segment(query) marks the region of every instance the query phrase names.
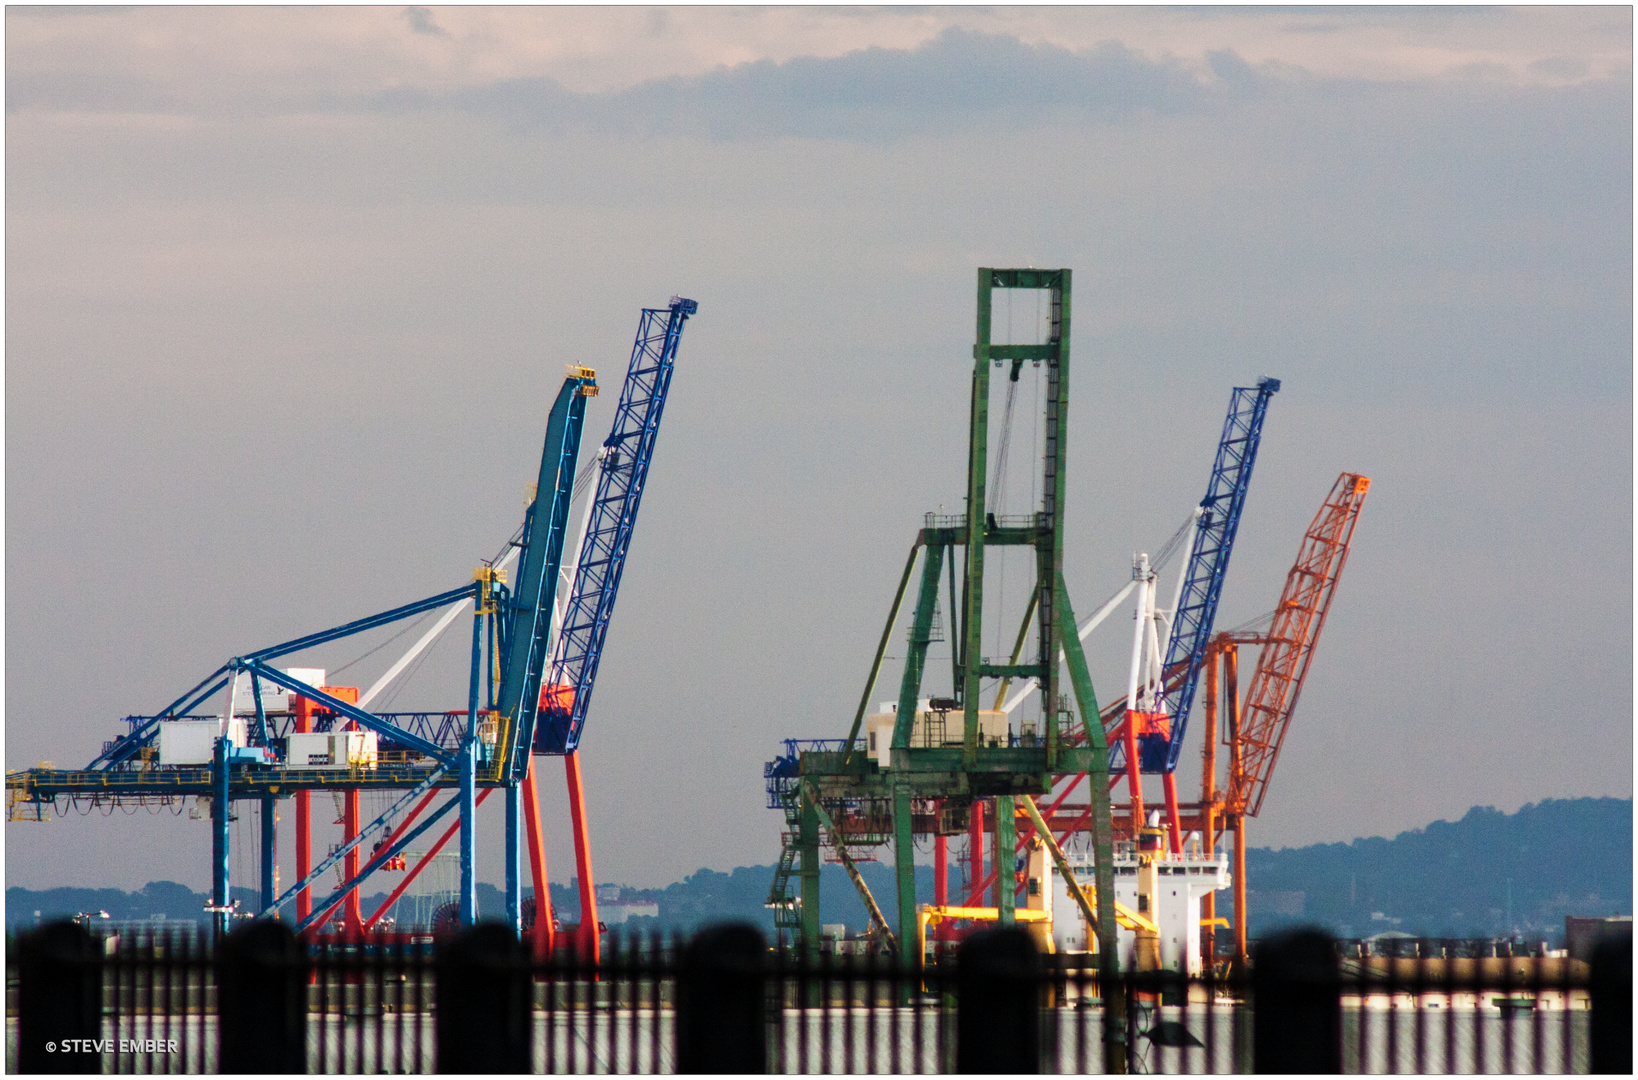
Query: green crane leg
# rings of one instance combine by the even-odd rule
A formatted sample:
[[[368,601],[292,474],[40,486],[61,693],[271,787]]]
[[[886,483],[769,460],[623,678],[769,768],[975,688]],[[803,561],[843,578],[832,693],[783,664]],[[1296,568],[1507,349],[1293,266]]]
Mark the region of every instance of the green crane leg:
[[[800,930],[800,948],[804,957],[811,960],[817,956],[821,933],[819,888],[820,872],[820,844],[819,821],[816,808],[803,792],[798,794],[800,809],[799,837],[798,841],[801,863],[799,872],[801,921]]]
[[[893,818],[898,915],[898,941],[913,944],[917,938],[918,915],[914,868],[914,852],[910,788],[901,778],[894,786]],[[913,945],[900,950],[900,957],[907,967],[920,966],[921,956],[910,956],[914,951]]]
[[[977,299],[974,356],[970,409],[968,479],[965,504],[966,524],[965,566],[960,645],[952,635],[952,645],[965,666],[958,692],[964,707],[963,766],[970,769],[977,763],[979,694],[980,683],[979,664],[982,657],[983,604],[986,526],[992,289],[995,277],[987,267],[977,271]]]
[[[995,859],[998,902],[998,926],[1011,927],[1016,925],[1015,913],[1017,888],[1014,863],[1016,846],[1015,799],[1011,796],[998,796],[995,800],[996,850]]]
[[[1125,999],[1118,977],[1120,968],[1117,946],[1113,880],[1112,821],[1108,777],[1108,749],[1097,702],[1066,590],[1060,574],[1055,589],[1065,656],[1092,756],[1089,779],[1092,789],[1092,826],[1097,894],[1100,985],[1103,1001],[1105,1072],[1124,1072],[1126,1060]]]

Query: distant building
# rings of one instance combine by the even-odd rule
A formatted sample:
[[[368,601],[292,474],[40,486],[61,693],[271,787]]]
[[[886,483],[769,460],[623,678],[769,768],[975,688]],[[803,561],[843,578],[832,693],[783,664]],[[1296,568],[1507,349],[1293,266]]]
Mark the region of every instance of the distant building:
[[[658,918],[659,908],[657,901],[616,901],[604,904],[600,899],[598,910],[598,919],[606,925],[619,925],[634,917],[649,917]]]

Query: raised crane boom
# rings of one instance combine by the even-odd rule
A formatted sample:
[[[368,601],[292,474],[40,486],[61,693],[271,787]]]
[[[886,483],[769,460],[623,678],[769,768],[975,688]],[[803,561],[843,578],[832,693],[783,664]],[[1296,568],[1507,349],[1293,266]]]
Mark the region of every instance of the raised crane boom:
[[[655,443],[680,338],[686,319],[697,311],[696,301],[674,297],[666,309],[644,309],[611,432],[603,445],[596,490],[587,521],[571,592],[553,652],[534,743],[535,753],[561,755],[575,751],[579,742]]]
[[[499,748],[507,776],[515,781],[528,772],[527,749],[533,742],[537,711],[533,704],[537,700],[564,541],[587,396],[596,393],[595,375],[589,368],[573,368],[565,380],[549,416],[534,499],[526,514],[521,541],[523,551],[517,581],[508,603],[501,685],[496,706],[502,718],[501,730],[506,733],[506,746]]]
[[[1140,771],[1148,773],[1172,773],[1181,752],[1186,725],[1210,637],[1238,525],[1243,510],[1269,400],[1282,386],[1278,379],[1262,377],[1254,388],[1235,387],[1205,497],[1199,505],[1201,509],[1177,607],[1172,616],[1172,628],[1162,670],[1169,673],[1181,667],[1184,673],[1180,682],[1168,682],[1161,711],[1171,720],[1165,729],[1137,736]],[[1112,772],[1120,766],[1111,761]]]
[[[1370,485],[1370,478],[1343,472],[1305,534],[1267,633],[1255,638],[1264,644],[1246,694],[1238,734],[1231,734],[1239,747],[1240,768],[1232,771],[1224,808],[1229,815],[1257,816],[1349,550],[1357,519]]]

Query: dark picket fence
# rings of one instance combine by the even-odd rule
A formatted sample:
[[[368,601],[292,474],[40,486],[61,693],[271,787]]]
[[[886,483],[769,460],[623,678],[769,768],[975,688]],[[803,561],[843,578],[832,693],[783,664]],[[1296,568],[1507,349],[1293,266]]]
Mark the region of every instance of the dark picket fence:
[[[353,941],[304,947],[279,923],[250,923],[214,946],[196,931],[138,929],[103,938],[61,922],[8,942],[8,1067],[19,1072],[755,1073],[1179,1072],[1631,1073],[1631,938],[1606,941],[1589,964],[1560,957],[1472,957],[1458,942],[1411,942],[1399,957],[1341,957],[1336,941],[1313,931],[1260,942],[1249,977],[1132,971],[1103,986],[1085,956],[1041,955],[1022,931],[992,931],[969,938],[951,960],[907,971],[891,956],[797,955],[768,948],[760,932],[745,924],[711,927],[687,941],[611,933],[596,964],[568,952],[537,962],[505,927],[485,924],[443,941]]]

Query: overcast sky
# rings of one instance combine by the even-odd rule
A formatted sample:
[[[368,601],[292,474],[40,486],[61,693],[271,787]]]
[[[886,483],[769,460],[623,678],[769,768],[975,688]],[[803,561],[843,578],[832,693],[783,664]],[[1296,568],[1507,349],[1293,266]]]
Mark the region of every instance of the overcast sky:
[[[695,298],[582,750],[599,879],[641,885],[776,859],[782,817],[764,808],[761,769],[783,738],[843,736],[921,514],[961,505],[975,266],[1065,266],[1075,270],[1067,581],[1083,612],[1123,584],[1134,550],[1156,551],[1203,494],[1230,387],[1280,377],[1218,624],[1229,627],[1272,609],[1306,524],[1341,470],[1374,477],[1345,576],[1252,843],[1279,846],[1395,833],[1471,807],[1632,792],[1632,9],[950,9],[8,8],[6,14],[6,768],[85,764],[131,713],[152,713],[230,656],[459,585],[516,528],[564,364],[596,366],[610,390],[589,411],[588,446],[606,430],[640,307]],[[207,824],[145,813],[6,826],[9,884],[209,883]],[[465,706],[464,634],[451,633],[391,702],[395,708]],[[1093,675],[1106,701],[1124,692],[1127,618],[1093,636]],[[552,878],[573,874],[559,769],[546,779]],[[385,633],[301,661],[335,670],[385,641]],[[481,873],[499,880],[499,817],[485,810]],[[1038,436],[1029,374],[1017,409],[1018,446]],[[335,677],[368,686],[402,641]],[[236,880],[252,885],[249,812],[237,826]],[[1182,790],[1196,789],[1198,736],[1191,735]],[[1008,315],[1025,334],[1036,312],[1021,299]]]

